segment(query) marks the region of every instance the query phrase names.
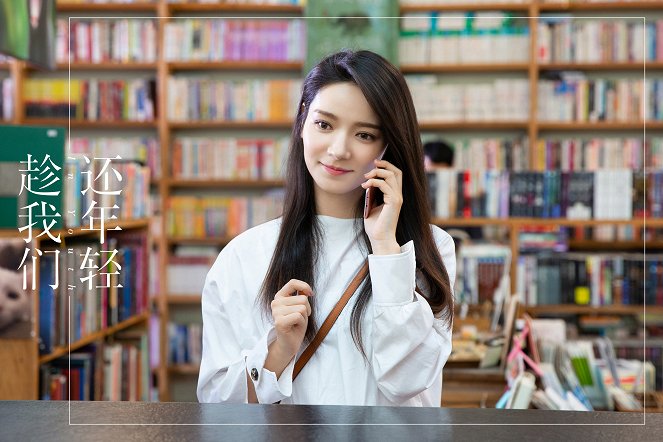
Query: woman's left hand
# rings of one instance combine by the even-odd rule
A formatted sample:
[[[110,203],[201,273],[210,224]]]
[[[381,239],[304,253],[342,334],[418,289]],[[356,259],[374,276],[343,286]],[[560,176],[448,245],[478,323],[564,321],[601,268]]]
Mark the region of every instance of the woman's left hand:
[[[375,160],[376,168],[364,175],[368,180],[360,185],[365,189],[376,186],[383,194],[383,204],[372,209],[368,218],[364,219],[364,226],[371,243],[373,253],[377,255],[394,254],[400,253],[400,247],[396,239],[396,229],[400,211],[403,202],[402,185],[402,171],[386,160]]]

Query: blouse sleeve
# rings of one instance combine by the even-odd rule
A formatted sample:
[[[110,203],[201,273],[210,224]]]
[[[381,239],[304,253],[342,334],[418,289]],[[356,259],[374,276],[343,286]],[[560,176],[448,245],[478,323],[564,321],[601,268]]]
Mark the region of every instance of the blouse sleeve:
[[[393,255],[369,255],[369,264],[373,295],[373,325],[371,337],[373,348],[371,359],[373,372],[379,388],[386,397],[395,404],[400,404],[429,388],[441,375],[442,370],[451,352],[451,331],[440,317],[435,317],[425,298],[415,292],[416,268],[414,243],[410,241],[401,248],[401,253]],[[434,225],[433,232],[452,287],[454,283],[456,269],[454,240],[445,232]]]
[[[264,331],[254,320],[253,297],[246,292],[242,271],[238,258],[229,245],[220,254],[207,276],[202,295],[203,335],[202,356],[196,396],[200,402],[248,403],[247,373],[251,374],[259,403],[273,403],[290,396],[292,392],[291,374],[294,367],[294,358],[286,368],[278,381],[275,373],[264,368],[269,346],[277,337],[273,326]]]

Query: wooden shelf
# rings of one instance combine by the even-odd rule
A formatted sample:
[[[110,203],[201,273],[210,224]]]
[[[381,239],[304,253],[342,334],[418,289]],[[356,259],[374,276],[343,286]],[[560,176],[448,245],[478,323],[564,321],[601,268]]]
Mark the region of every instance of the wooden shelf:
[[[168,62],[167,66],[172,71],[205,70],[235,70],[286,71],[301,72],[303,68],[303,62],[260,61],[183,61],[181,62]]]
[[[115,3],[78,3],[63,1],[57,1],[56,13],[65,12],[144,12],[156,12],[158,5],[156,2]]]
[[[460,4],[446,4],[429,5],[413,6],[409,5],[400,7],[400,14],[409,13],[443,11],[479,11],[483,10],[494,11],[525,11],[529,10],[529,1],[522,3],[515,2],[511,3],[492,2],[494,3],[469,4],[469,2]]]
[[[156,128],[156,122],[154,121],[145,122],[131,121],[85,121],[71,119],[71,128],[84,129],[152,129]],[[28,125],[59,126],[65,127],[65,128],[69,126],[69,121],[64,118],[25,118],[21,124]]]
[[[178,304],[182,305],[195,304],[201,304],[201,294],[192,294],[190,295],[167,295],[166,299],[168,304]]]
[[[474,227],[476,226],[480,227],[490,225],[502,225],[509,226],[513,224],[514,218],[507,218],[503,219],[497,218],[433,218],[432,223],[437,225],[444,226]]]
[[[543,226],[541,225],[556,226],[583,227],[588,227],[608,225],[629,225],[635,227],[643,227],[646,222],[647,227],[663,227],[663,220],[661,218],[623,220],[583,220],[561,219],[533,218],[447,218],[433,218],[433,224],[444,226],[478,227],[490,225],[501,225],[509,227],[514,227],[532,225]]]
[[[169,374],[180,375],[198,375],[200,370],[200,365],[196,364],[178,364],[176,365],[169,365],[168,370]]]
[[[254,130],[259,129],[292,129],[293,121],[199,121],[197,122],[169,122],[168,125],[171,129],[235,129],[237,130],[246,129]]]
[[[93,71],[116,71],[139,70],[157,70],[157,62],[101,62],[97,63],[91,62],[72,62],[70,66],[68,63],[57,63],[57,69],[63,71],[67,71],[71,68],[72,71],[92,70]]]
[[[573,227],[592,227],[608,225],[627,225],[635,227],[642,227],[646,224],[649,227],[663,227],[663,219],[659,218],[658,219],[650,218],[646,219],[640,218],[628,220],[580,220],[558,219],[549,219],[523,218],[516,218],[515,222],[520,225],[533,224],[538,224],[553,225],[561,225]]]
[[[166,182],[170,187],[189,188],[233,188],[265,188],[283,187],[284,183],[282,180],[263,180],[259,181],[253,180],[213,180],[215,179],[197,180],[171,179]]]
[[[588,240],[568,240],[569,249],[607,250],[605,251],[637,251],[642,252],[645,244],[642,240],[638,241],[610,241]],[[646,243],[646,248],[649,249],[657,249],[655,250],[663,249],[663,241],[651,241]]]
[[[522,63],[512,63],[442,64],[432,65],[428,64],[418,65],[405,65],[400,67],[402,73],[407,74],[430,73],[438,73],[489,72],[528,71],[530,64],[526,62]],[[565,70],[600,71],[623,71],[628,70],[637,71],[641,71],[645,68],[648,70],[663,70],[663,62],[657,61],[650,61],[645,63],[639,62],[618,62],[596,63],[541,63],[537,65],[540,71]]]
[[[552,11],[575,11],[604,10],[625,10],[648,9],[652,10],[659,9],[662,5],[649,1],[616,2],[606,1],[594,2],[589,3],[583,2],[582,3],[576,2],[560,4],[541,4],[539,7],[541,12]]]
[[[422,131],[435,130],[494,130],[517,129],[527,129],[529,123],[526,121],[508,121],[500,122],[496,121],[492,122],[488,121],[468,121],[446,122],[433,122],[425,121],[419,123],[419,126]]]
[[[443,369],[443,377],[444,381],[477,381],[502,383],[506,384],[506,381],[504,377],[504,371],[496,367],[492,367],[488,368],[463,368]]]
[[[405,65],[400,67],[401,72],[404,74],[431,73],[453,73],[457,72],[461,73],[466,72],[492,72],[515,71],[527,71],[529,68],[529,63],[487,63],[485,64],[463,64],[431,65]]]
[[[606,314],[644,314],[642,312],[659,314],[663,313],[663,306],[656,306],[652,305],[643,307],[642,305],[616,305],[594,306],[585,305],[559,304],[557,305],[521,306],[522,311],[536,315],[541,314],[593,314],[597,313]]]
[[[622,250],[626,251],[631,250],[638,251],[643,249],[644,241],[610,241],[588,240],[569,240],[568,242],[570,249],[582,249],[615,251]],[[234,238],[233,236],[223,237],[188,237],[176,236],[174,237],[168,237],[167,241],[169,245],[187,244],[206,245],[224,246]],[[498,225],[503,224],[505,220],[497,219],[482,220],[478,219],[455,219],[451,221],[444,220],[443,225],[481,226],[486,225]],[[651,241],[646,243],[647,249],[663,249],[663,241]]]
[[[106,329],[94,332],[75,342],[71,343],[69,347],[58,347],[52,352],[46,355],[40,356],[39,363],[42,364],[49,362],[60,357],[68,355],[69,352],[74,351],[89,344],[99,340],[135,325],[143,323],[147,321],[149,317],[149,312],[146,312],[130,318]]]
[[[170,12],[230,12],[237,13],[246,12],[269,13],[283,13],[302,14],[304,10],[302,6],[292,5],[279,5],[257,4],[231,4],[227,3],[207,4],[172,3],[167,5]]]
[[[542,130],[642,130],[645,126],[645,122],[550,122],[542,121],[538,123],[538,128]],[[661,121],[646,122],[646,129],[652,129],[659,130],[663,129],[663,122]]]
[[[557,70],[572,70],[595,71],[626,70],[641,71],[645,68],[648,70],[659,70],[663,69],[663,62],[657,61],[650,61],[645,63],[641,62],[618,62],[596,63],[540,63],[538,66],[540,71]]]
[[[106,221],[104,226],[106,231],[110,231],[119,225],[124,230],[126,230],[149,227],[150,219],[135,219],[132,220]],[[65,240],[72,237],[98,234],[99,230],[85,230],[84,227],[76,227],[72,228],[51,229],[50,232],[55,238],[59,233],[61,235],[61,239]],[[20,232],[16,229],[0,229],[0,237],[25,237],[25,233]],[[33,229],[33,238],[36,238],[42,231],[41,229]],[[100,226],[96,223],[96,227]]]
[[[230,236],[226,237],[192,237],[176,236],[172,236],[167,238],[167,243],[171,246],[181,244],[207,245],[214,246],[224,246],[234,238]]]
[[[150,219],[136,219],[112,221],[105,221],[104,226],[107,232],[119,226],[124,230],[127,230],[141,228],[149,228]],[[77,227],[70,229],[74,232],[70,234],[67,229],[61,231],[64,237],[91,235],[92,234],[99,233],[98,230],[91,231],[87,230],[83,227]],[[99,224],[96,225],[98,228]]]

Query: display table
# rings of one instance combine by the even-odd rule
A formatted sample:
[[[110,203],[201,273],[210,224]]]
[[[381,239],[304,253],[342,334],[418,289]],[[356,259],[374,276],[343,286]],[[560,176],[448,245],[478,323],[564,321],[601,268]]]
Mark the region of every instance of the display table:
[[[608,440],[631,441],[647,441],[660,440],[663,430],[663,414],[648,413],[643,427],[643,413],[577,412],[522,410],[420,408],[384,407],[170,403],[88,402],[71,402],[71,425],[69,425],[69,402],[45,401],[0,401],[0,440],[50,441],[105,440],[116,442],[158,440],[289,440],[379,441],[408,440],[514,441],[518,440],[573,441]]]

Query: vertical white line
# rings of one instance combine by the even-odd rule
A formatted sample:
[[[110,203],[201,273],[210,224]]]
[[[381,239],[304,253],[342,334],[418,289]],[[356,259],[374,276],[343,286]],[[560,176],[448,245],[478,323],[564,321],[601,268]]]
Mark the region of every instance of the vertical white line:
[[[71,16],[68,16],[68,23],[67,35],[68,61],[68,132],[67,137],[69,146],[71,146],[71,34],[70,36],[71,28]],[[67,330],[68,332],[68,352],[69,378],[71,375],[71,299],[69,294],[69,290],[65,287],[67,295],[67,301],[69,306]],[[69,425],[71,425],[71,382],[68,381],[69,385],[68,408]]]
[[[645,210],[643,210],[643,254],[644,278],[643,285],[644,289],[643,300],[643,352],[642,356],[643,360],[642,370],[646,373],[645,369],[646,339],[646,306],[647,302],[646,295],[647,270],[646,253],[646,209],[647,199],[646,194],[647,190],[646,181],[647,167],[645,151],[646,137],[647,107],[647,98],[646,65],[646,49],[647,45],[646,26],[646,18],[642,16],[643,24],[643,86],[642,90],[643,96],[642,108],[643,122],[643,141],[642,145],[643,153],[643,170],[645,179],[644,194],[644,204]],[[644,382],[643,397],[643,425],[646,425],[647,382],[646,375],[643,375]]]

